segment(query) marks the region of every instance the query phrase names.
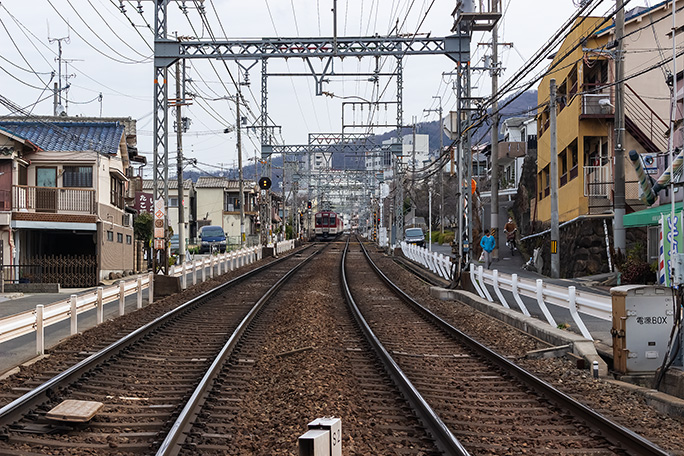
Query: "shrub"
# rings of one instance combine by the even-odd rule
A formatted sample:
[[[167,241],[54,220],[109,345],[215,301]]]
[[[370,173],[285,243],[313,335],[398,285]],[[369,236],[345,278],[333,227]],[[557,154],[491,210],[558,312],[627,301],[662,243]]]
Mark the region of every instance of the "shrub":
[[[645,256],[645,249],[642,244],[636,243],[632,248],[628,250],[624,258],[618,259],[618,268],[621,273],[622,284],[649,284],[654,283],[657,279],[657,274],[649,263],[643,259]]]

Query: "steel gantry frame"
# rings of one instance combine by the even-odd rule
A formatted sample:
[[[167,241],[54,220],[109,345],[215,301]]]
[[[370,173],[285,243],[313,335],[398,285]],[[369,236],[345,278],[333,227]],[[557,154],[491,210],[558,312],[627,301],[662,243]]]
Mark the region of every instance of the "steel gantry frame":
[[[402,57],[413,55],[445,55],[456,62],[460,45],[460,36],[449,36],[444,38],[415,36],[407,37],[398,36],[293,38],[268,38],[253,40],[242,40],[210,41],[189,39],[181,41],[168,38],[168,22],[167,7],[170,0],[154,0],[155,7],[154,20],[154,137],[154,200],[162,198],[168,208],[168,89],[167,85],[168,67],[180,59],[262,60],[261,136],[262,147],[271,145],[268,129],[267,61],[272,58],[331,58],[396,56],[398,64],[398,97],[400,100],[403,81],[401,73]],[[167,262],[155,262],[155,272],[167,273]],[[324,69],[322,77],[333,72],[331,61]],[[402,111],[399,105],[397,119],[401,119]],[[169,219],[165,218],[165,229]],[[163,182],[163,188],[158,187]]]

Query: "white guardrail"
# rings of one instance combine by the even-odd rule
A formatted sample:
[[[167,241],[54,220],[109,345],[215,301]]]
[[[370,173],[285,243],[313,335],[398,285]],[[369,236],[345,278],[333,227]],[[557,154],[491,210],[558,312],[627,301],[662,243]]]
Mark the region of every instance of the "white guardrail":
[[[470,264],[470,279],[479,296],[491,302],[495,302],[486,286],[491,285],[499,301],[504,307],[511,309],[501,291],[503,290],[511,292],[521,312],[527,316],[531,315],[522,300],[521,295],[535,299],[548,323],[554,327],[558,326],[545,303],[553,304],[568,309],[575,324],[585,338],[594,340],[581,318],[580,313],[598,318],[603,320],[612,321],[612,297],[586,292],[577,291],[575,286],[566,287],[545,283],[540,279],[535,280],[520,278],[515,274],[511,275],[500,273],[496,270],[484,270],[483,265],[476,268],[474,264]]]
[[[440,253],[432,252],[425,248],[402,241],[400,245],[403,254],[409,259],[422,265],[434,273],[447,280],[452,280],[452,267],[451,258]]]
[[[71,336],[78,332],[78,314],[94,309],[97,311],[96,320],[98,325],[104,321],[104,305],[113,302],[119,302],[119,316],[124,315],[126,296],[137,294],[137,310],[143,307],[143,290],[148,289],[148,303],[152,304],[154,296],[154,286],[153,273],[141,275],[131,280],[123,280],[114,285],[96,288],[91,291],[70,297],[46,306],[38,304],[35,309],[0,319],[0,343],[35,332],[37,354],[41,355],[45,353],[45,327],[66,320],[71,320]],[[193,285],[197,284],[199,272],[203,281],[213,277],[215,272],[219,275],[247,265],[261,259],[262,251],[260,245],[231,252],[205,257],[169,268],[169,275],[181,278],[181,288],[186,288],[187,275],[191,274]],[[282,253],[294,248],[294,241],[283,241],[277,244],[277,252]]]

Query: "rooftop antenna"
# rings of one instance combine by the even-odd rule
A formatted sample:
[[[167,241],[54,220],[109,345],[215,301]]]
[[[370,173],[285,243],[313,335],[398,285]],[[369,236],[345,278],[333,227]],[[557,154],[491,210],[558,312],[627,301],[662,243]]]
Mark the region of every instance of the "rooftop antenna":
[[[52,38],[50,36],[49,23],[46,19],[47,27],[48,40],[51,44],[57,41],[58,45],[58,55],[55,59],[58,63],[58,74],[57,95],[53,107],[53,115],[57,116],[62,114],[62,112],[66,113],[63,107],[62,100],[62,44],[63,40],[66,44],[70,44],[70,36],[69,31],[66,37]]]

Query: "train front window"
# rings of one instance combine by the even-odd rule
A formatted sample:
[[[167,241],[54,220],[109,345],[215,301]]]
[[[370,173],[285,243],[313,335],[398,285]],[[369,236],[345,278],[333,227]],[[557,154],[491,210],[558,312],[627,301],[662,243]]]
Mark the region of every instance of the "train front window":
[[[334,226],[333,227],[336,225],[336,218],[335,214],[330,214],[330,226]]]
[[[321,226],[322,224],[322,215],[318,214],[317,213],[315,223],[317,226]]]
[[[329,218],[328,214],[324,214],[322,220],[322,225],[325,226],[329,226]]]

